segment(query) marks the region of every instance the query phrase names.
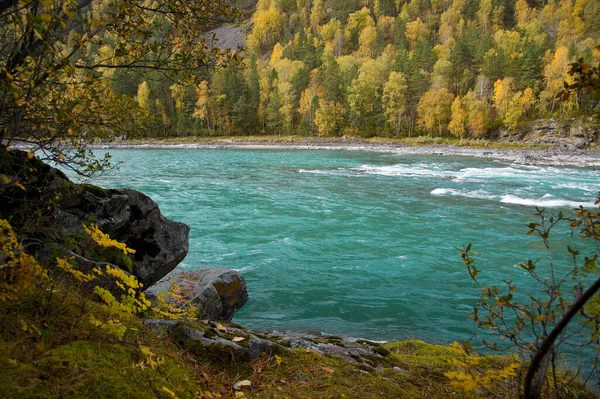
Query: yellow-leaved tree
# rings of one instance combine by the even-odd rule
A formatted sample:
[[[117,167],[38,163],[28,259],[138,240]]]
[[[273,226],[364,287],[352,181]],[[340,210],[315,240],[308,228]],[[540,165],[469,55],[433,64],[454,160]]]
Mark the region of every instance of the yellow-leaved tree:
[[[399,135],[401,124],[407,110],[407,103],[406,96],[408,87],[406,79],[402,73],[393,71],[390,74],[384,88],[383,92],[382,103],[387,119],[394,131],[396,136]]]
[[[109,157],[98,159],[84,146],[91,142],[125,132],[133,134],[143,130],[144,119],[134,116],[140,109],[132,98],[116,94],[110,84],[110,78],[115,70],[130,70],[139,74],[158,73],[178,83],[199,80],[198,67],[204,65],[217,65],[236,59],[237,55],[213,47],[206,34],[216,23],[238,15],[225,1],[194,0],[183,2],[173,0],[139,1],[120,0],[97,2],[85,0],[69,0],[29,1],[7,0],[0,3],[0,140],[10,141],[17,140],[33,145],[43,159],[62,164],[88,176],[111,166]],[[143,104],[143,95],[137,99]]]
[[[455,96],[445,88],[439,90],[431,89],[422,96],[418,104],[417,111],[419,115],[418,125],[432,133],[436,128],[440,137],[447,128],[452,116],[451,111],[451,107]]]

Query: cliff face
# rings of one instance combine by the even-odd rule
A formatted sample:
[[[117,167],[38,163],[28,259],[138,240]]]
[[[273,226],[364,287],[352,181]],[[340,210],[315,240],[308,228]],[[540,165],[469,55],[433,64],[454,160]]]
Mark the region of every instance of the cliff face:
[[[503,141],[514,142],[537,146],[549,146],[564,150],[584,149],[598,143],[600,135],[600,127],[593,118],[588,119],[568,119],[564,120],[548,119],[532,121],[519,126],[514,130],[500,129],[498,133],[498,139]]]
[[[45,164],[25,152],[0,148],[2,155],[0,159],[0,173],[2,184],[0,188],[0,218],[9,220],[27,241],[28,249],[40,259],[52,259],[58,251],[70,251],[80,256],[86,257],[85,235],[83,225],[93,223],[112,238],[125,244],[136,251],[131,262],[131,271],[146,288],[159,280],[176,267],[187,256],[189,227],[182,223],[169,220],[162,215],[157,204],[141,192],[129,189],[108,190],[93,186],[73,183],[60,171]]]

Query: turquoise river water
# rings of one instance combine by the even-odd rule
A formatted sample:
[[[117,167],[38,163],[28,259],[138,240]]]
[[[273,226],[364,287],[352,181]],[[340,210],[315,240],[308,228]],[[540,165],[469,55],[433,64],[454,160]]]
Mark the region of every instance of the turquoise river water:
[[[92,183],[111,188],[130,187],[142,191],[155,200],[166,216],[190,225],[190,251],[180,268],[224,267],[238,270],[247,280],[250,299],[233,321],[258,330],[272,329],[319,332],[385,340],[416,338],[443,343],[470,337],[474,324],[468,317],[480,292],[469,278],[456,248],[470,242],[479,254],[478,263],[484,283],[501,284],[502,279],[513,280],[524,294],[536,294],[539,290],[516,264],[531,258],[547,265],[547,258],[539,239],[525,235],[528,222],[536,221],[535,206],[545,207],[549,213],[569,212],[580,204],[591,206],[600,187],[600,171],[582,168],[514,165],[488,159],[430,156],[400,156],[387,153],[342,151],[219,149],[111,149],[114,158],[125,162],[120,168],[95,179]],[[592,244],[569,240],[569,229],[558,230],[554,259],[567,267],[566,244],[589,251]]]

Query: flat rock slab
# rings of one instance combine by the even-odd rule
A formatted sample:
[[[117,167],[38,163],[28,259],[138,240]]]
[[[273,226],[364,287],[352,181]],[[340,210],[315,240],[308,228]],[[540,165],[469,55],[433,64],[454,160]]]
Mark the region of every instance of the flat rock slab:
[[[195,343],[208,347],[212,346],[224,348],[233,353],[237,358],[248,359],[254,359],[262,356],[279,352],[285,349],[282,346],[271,340],[263,338],[243,328],[233,326],[226,323],[226,327],[219,323],[207,321],[192,323],[176,320],[146,319],[145,324],[152,329],[165,332],[173,337],[184,347],[188,346]]]

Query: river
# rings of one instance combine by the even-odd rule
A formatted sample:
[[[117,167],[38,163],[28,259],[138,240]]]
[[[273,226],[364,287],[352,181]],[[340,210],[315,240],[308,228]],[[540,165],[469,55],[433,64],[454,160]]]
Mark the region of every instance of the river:
[[[501,284],[503,279],[515,281],[518,292],[526,297],[541,291],[515,263],[539,258],[538,270],[547,265],[547,255],[538,237],[526,236],[528,222],[537,221],[536,206],[545,207],[548,214],[569,213],[580,204],[592,206],[600,187],[600,171],[584,168],[518,165],[485,158],[403,155],[358,151],[254,149],[111,149],[114,159],[125,161],[121,168],[96,179],[92,183],[111,188],[130,187],[144,192],[157,202],[166,216],[190,225],[190,252],[180,267],[190,269],[201,267],[223,267],[238,270],[247,280],[250,299],[233,320],[249,328],[322,332],[383,340],[414,338],[443,343],[471,337],[474,322],[468,318],[480,292],[466,272],[457,248],[472,242],[484,284]],[[554,257],[559,269],[567,270],[566,244],[582,249],[584,254],[594,248],[592,243],[571,239],[566,225],[555,232]]]

